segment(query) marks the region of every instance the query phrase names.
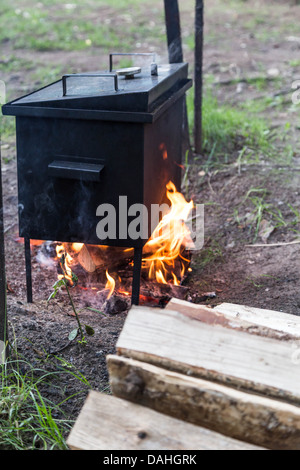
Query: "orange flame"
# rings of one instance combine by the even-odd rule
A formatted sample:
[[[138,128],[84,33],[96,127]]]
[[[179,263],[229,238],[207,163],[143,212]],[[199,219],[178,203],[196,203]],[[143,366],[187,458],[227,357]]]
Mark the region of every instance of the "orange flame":
[[[63,244],[56,246],[56,251],[57,257],[60,261],[64,255],[64,261],[62,265],[62,267],[64,271],[64,275],[59,273],[58,278],[58,279],[62,279],[64,277],[68,280],[71,285],[73,285],[72,272],[71,266],[73,259],[70,254],[66,252],[65,248]]]
[[[176,275],[174,275],[176,274],[172,272],[173,280],[173,282],[175,286],[179,286],[180,284],[178,279]]]
[[[106,271],[107,282],[105,288],[106,289],[110,290],[109,291],[108,295],[107,300],[111,297],[114,291],[115,287],[115,281],[109,274],[107,270]]]
[[[164,283],[168,283],[167,278],[171,276],[171,281],[176,285],[180,284],[177,278],[172,272],[176,259],[182,260],[181,274],[182,278],[186,269],[185,265],[190,261],[183,257],[182,252],[192,241],[190,237],[190,231],[185,223],[194,205],[193,201],[187,202],[182,194],[177,191],[175,186],[171,181],[167,185],[167,196],[171,203],[170,211],[165,215],[157,226],[148,242],[145,245],[145,253],[152,253],[143,259],[143,265],[148,271],[150,279],[156,279],[157,282]]]
[[[159,283],[167,284],[167,282],[161,270],[159,270],[155,272],[156,281]]]

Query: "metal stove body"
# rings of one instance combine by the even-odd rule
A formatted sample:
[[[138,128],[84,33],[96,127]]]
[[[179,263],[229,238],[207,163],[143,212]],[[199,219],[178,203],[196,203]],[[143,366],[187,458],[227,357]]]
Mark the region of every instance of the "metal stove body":
[[[113,53],[110,58],[110,71],[67,75],[60,80],[3,106],[3,114],[16,116],[17,161],[19,213],[19,235],[25,239],[28,301],[32,300],[30,253],[30,239],[50,240],[65,242],[82,242],[88,244],[134,247],[135,251],[132,302],[138,304],[142,248],[150,236],[151,205],[164,203],[166,185],[170,179],[179,189],[181,178],[183,111],[185,93],[192,83],[188,76],[188,64],[171,64],[158,66],[154,63],[129,78],[127,73],[112,71]],[[120,196],[126,196],[127,207],[142,203],[148,210],[149,219],[148,228],[140,238],[133,239],[119,227],[119,220],[125,215],[120,213],[124,208],[119,207]],[[116,237],[99,239],[96,230],[99,219],[96,209],[102,204],[111,204],[116,210]]]

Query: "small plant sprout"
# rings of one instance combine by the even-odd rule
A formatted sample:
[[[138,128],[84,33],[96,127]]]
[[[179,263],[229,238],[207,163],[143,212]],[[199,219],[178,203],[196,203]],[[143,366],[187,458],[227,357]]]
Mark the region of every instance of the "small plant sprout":
[[[80,321],[78,313],[73,301],[68,284],[68,281],[66,277],[65,267],[65,255],[63,254],[59,261],[60,263],[63,274],[63,277],[55,282],[53,286],[53,291],[48,298],[48,302],[56,297],[58,291],[63,287],[65,287],[70,301],[71,306],[77,321],[78,327],[72,330],[69,334],[69,340],[72,341],[76,339],[79,333],[81,339],[77,339],[79,344],[84,345],[87,343],[84,333],[82,325]],[[95,332],[93,328],[88,325],[84,325],[85,331],[88,336],[93,336]],[[72,277],[73,285],[77,284],[78,280],[77,276],[72,272]]]

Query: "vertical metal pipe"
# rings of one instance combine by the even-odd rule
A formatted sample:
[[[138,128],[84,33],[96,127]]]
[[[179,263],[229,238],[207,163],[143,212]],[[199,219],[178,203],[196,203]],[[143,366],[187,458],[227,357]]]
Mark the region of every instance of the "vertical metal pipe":
[[[139,305],[140,287],[141,272],[142,260],[142,255],[143,247],[135,247],[134,252],[134,262],[133,271],[132,292],[132,296],[131,301],[132,305]]]
[[[30,243],[30,239],[25,237],[24,239],[25,251],[25,255],[26,275],[26,279],[27,297],[27,301],[28,303],[32,303],[32,282],[31,261],[31,254]]]
[[[7,320],[6,297],[6,286],[5,263],[4,235],[4,227],[3,208],[2,185],[1,160],[1,145],[0,146],[0,341],[3,341],[6,345],[7,337]],[[2,143],[0,139],[0,144]]]
[[[165,16],[167,37],[169,60],[170,63],[179,63],[183,62],[183,57],[181,37],[180,17],[178,4],[178,0],[164,0],[165,12]]]
[[[195,153],[200,154],[202,150],[202,98],[203,78],[202,74],[203,54],[203,37],[204,11],[203,0],[196,0],[195,15],[195,54],[194,59],[195,63],[194,80],[194,138]]]
[[[183,63],[183,55],[181,35],[180,14],[177,0],[164,0],[165,16],[168,49],[169,63]],[[190,148],[189,127],[188,122],[186,100],[184,101],[183,116],[183,125],[182,134],[183,138],[182,145],[182,154],[185,155],[187,151],[190,152]]]

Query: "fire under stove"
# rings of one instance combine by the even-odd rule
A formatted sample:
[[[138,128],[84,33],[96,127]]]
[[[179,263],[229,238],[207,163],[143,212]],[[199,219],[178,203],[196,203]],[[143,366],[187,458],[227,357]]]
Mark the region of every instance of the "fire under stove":
[[[30,240],[47,240],[134,248],[134,260],[132,290],[132,304],[139,304],[140,281],[143,246],[151,235],[151,205],[165,202],[165,191],[168,181],[172,181],[178,189],[181,185],[182,137],[185,92],[192,86],[192,80],[188,78],[188,63],[157,65],[153,54],[127,54],[111,53],[109,57],[109,71],[69,74],[41,89],[8,103],[2,107],[3,114],[16,116],[19,229],[19,234],[25,241],[27,300],[32,303],[31,257]],[[133,239],[120,223],[126,209],[119,205],[121,196],[126,196],[127,207],[142,203],[148,210],[148,228],[138,239]],[[116,209],[116,237],[99,239],[96,232],[98,221],[97,208],[103,204],[110,204]],[[114,69],[115,56],[150,56],[149,64],[142,67],[132,67],[125,69]],[[128,225],[131,219],[128,215]]]

